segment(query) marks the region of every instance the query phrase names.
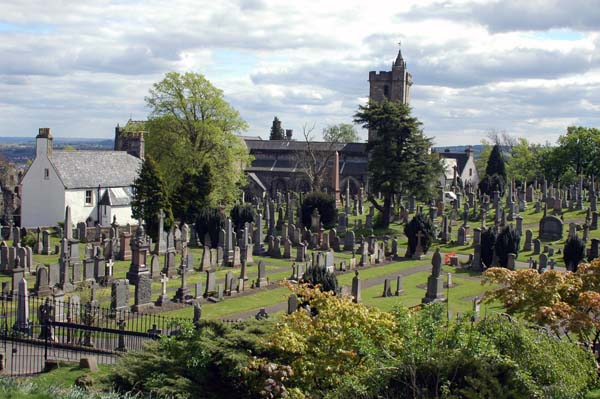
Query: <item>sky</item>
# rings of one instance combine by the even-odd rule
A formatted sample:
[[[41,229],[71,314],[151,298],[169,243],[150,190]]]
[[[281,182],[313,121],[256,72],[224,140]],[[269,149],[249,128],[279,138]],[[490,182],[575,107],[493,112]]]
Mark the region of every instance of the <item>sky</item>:
[[[301,138],[303,128],[315,125],[316,139],[326,125],[351,123],[359,105],[367,102],[369,71],[390,70],[401,42],[402,53],[413,78],[411,108],[437,146],[477,144],[493,130],[541,143],[552,143],[572,125],[596,127],[600,126],[600,0],[512,0],[498,1],[448,0],[444,1],[286,0],[85,0],[1,0],[0,5],[0,136],[35,136],[39,127],[51,127],[54,137],[112,138],[115,125],[146,118],[149,112],[144,100],[150,88],[170,71],[201,73],[224,93],[224,97],[250,125],[244,135],[267,138],[273,118],[277,115],[285,129],[294,129],[294,138]],[[361,138],[366,139],[367,133],[359,127]]]

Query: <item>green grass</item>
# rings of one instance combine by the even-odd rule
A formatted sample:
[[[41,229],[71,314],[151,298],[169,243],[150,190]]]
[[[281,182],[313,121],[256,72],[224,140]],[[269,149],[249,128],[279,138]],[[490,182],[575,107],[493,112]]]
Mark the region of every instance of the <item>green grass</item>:
[[[430,273],[426,272],[420,272],[408,276],[403,279],[403,287],[404,291],[400,296],[382,297],[384,284],[381,284],[362,290],[362,302],[366,305],[376,307],[384,311],[389,311],[396,305],[401,305],[409,307],[421,304],[422,299],[426,293],[426,289],[424,285]],[[453,275],[453,281],[456,285],[454,288],[444,289],[443,294],[449,297],[449,307],[452,314],[463,313],[472,310],[472,297],[479,295],[490,289],[487,287],[483,287],[480,282],[462,278]],[[497,312],[502,310],[500,304],[481,304],[480,310],[483,315],[486,312]],[[392,293],[395,293],[396,286],[396,282],[392,280]]]
[[[208,304],[202,307],[202,319],[208,319],[225,318],[229,315],[233,315],[248,311],[265,307],[279,303],[285,302],[290,293],[287,288],[274,288],[276,289],[261,290],[252,295],[227,297],[223,302],[212,304]],[[161,313],[162,316],[182,318],[193,318],[193,307],[187,307],[179,310]]]

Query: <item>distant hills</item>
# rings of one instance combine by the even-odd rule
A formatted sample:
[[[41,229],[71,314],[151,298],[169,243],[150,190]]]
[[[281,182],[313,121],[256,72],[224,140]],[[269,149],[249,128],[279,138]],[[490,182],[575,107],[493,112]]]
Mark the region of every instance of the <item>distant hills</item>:
[[[16,165],[17,167],[26,165],[29,160],[33,160],[35,156],[35,138],[29,137],[0,137],[0,155],[6,160]],[[112,150],[114,147],[114,141],[111,139],[85,138],[53,138],[53,148],[58,150],[63,149],[68,146],[72,147],[76,150]]]

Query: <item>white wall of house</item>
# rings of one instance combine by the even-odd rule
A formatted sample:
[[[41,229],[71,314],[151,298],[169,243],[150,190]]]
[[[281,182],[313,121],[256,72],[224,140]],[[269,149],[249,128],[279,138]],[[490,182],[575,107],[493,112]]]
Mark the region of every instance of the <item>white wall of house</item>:
[[[110,211],[111,215],[110,221],[112,222],[114,216],[116,216],[117,223],[122,226],[128,224],[135,225],[139,224],[137,220],[132,218],[131,210],[131,206],[112,206]]]
[[[89,217],[93,220],[97,220],[97,204],[98,200],[97,195],[97,189],[67,189],[65,192],[65,207],[70,205],[71,211],[71,215],[72,221],[75,225],[80,222],[85,222]],[[86,203],[86,191],[91,191],[91,203]]]
[[[463,172],[461,176],[461,180],[466,184],[469,180],[476,188],[480,181],[474,159],[471,155],[468,160],[464,168]]]
[[[65,208],[64,187],[50,162],[46,156],[37,156],[30,166],[21,183],[21,225],[24,227],[53,226],[64,219]],[[46,151],[46,147],[41,147],[40,151]],[[46,169],[49,174],[46,176]]]

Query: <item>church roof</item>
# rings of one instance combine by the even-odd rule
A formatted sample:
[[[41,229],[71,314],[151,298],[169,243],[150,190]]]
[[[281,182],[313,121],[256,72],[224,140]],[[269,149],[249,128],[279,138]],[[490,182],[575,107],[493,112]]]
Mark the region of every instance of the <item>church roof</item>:
[[[114,187],[124,187],[131,186],[138,175],[142,160],[129,154],[124,151],[53,151],[49,158],[66,189],[81,188]]]

